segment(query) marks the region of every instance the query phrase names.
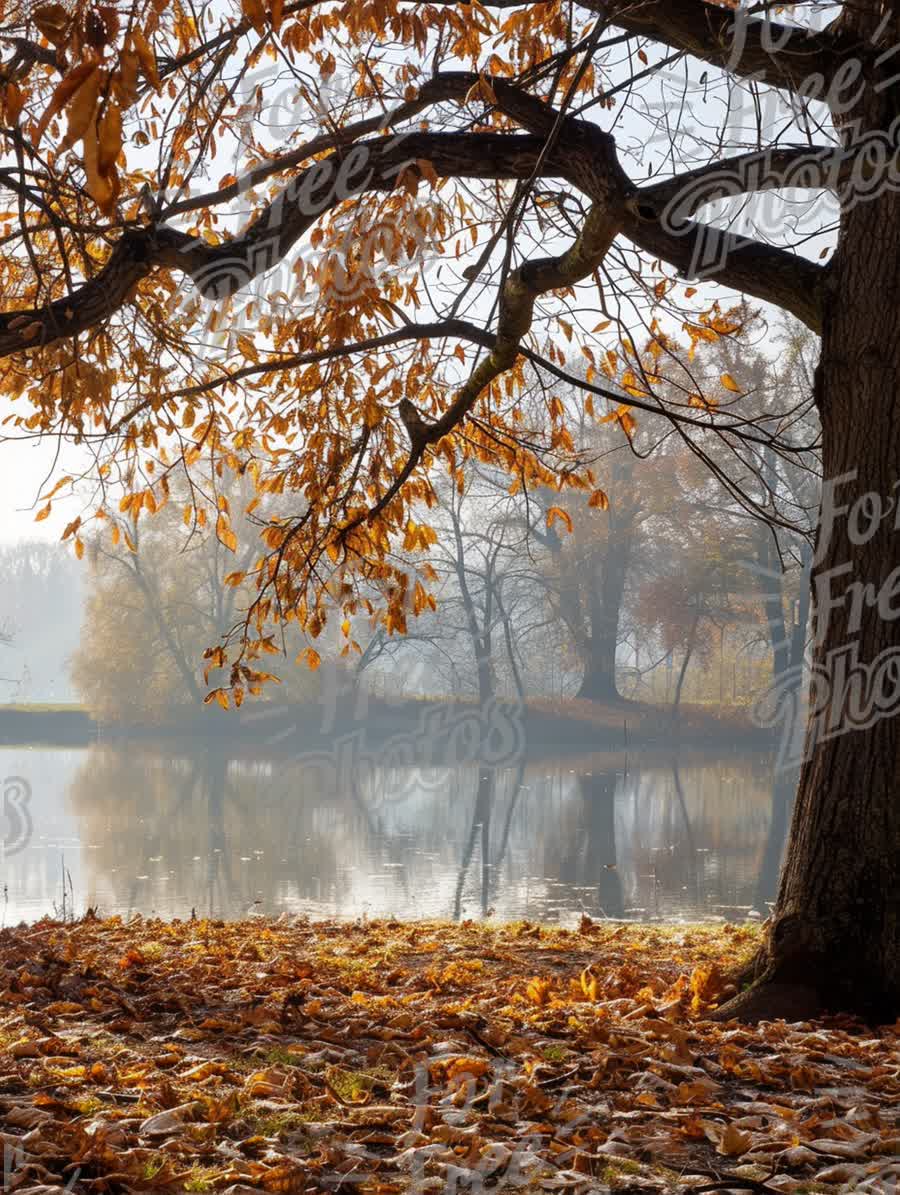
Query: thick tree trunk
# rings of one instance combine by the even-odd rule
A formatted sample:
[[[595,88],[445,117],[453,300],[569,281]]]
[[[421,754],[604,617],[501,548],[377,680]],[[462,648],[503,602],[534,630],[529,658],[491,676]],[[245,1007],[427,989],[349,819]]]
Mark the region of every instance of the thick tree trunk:
[[[900,529],[895,529],[900,463],[900,195],[887,191],[844,212],[840,248],[832,266],[816,391],[823,428],[825,490],[813,572],[816,636],[807,744],[780,888],[757,983],[719,1012],[724,1016],[801,1018],[823,1008],[854,1012],[873,1020],[892,1021],[900,1012],[900,693]]]
[[[593,636],[582,681],[576,695],[576,697],[601,702],[614,702],[620,699],[616,681],[615,665],[616,655],[616,641],[605,638],[599,641]]]
[[[615,515],[610,512],[610,537],[605,556],[600,566],[600,578],[591,594],[590,605],[591,631],[583,679],[576,696],[596,701],[620,701],[616,677],[616,659],[620,620],[630,555],[630,526],[621,529],[616,526]]]

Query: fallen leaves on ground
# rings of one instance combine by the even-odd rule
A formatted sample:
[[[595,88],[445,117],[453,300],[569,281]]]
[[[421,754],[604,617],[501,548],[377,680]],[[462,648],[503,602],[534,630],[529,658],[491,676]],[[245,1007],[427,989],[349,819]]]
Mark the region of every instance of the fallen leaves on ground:
[[[536,1192],[742,1190],[895,1192],[900,1175],[900,1027],[868,1030],[848,1020],[749,1027],[711,1023],[703,1016],[729,993],[722,974],[754,948],[753,928],[621,927],[584,919],[578,932],[521,924],[265,921],[248,923],[86,920],[71,925],[46,921],[0,933],[2,999],[0,1101],[6,1189],[22,1195],[148,1191],[286,1195],[315,1190],[381,1195],[515,1188]]]

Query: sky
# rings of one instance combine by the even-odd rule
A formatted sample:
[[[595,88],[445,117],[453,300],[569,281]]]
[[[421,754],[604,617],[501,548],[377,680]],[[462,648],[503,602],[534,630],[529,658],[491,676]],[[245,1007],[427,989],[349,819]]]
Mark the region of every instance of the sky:
[[[59,538],[65,525],[76,514],[72,501],[55,501],[49,517],[38,524],[33,520],[40,507],[37,502],[45,477],[53,470],[56,444],[50,442],[0,440],[0,542],[6,543],[32,538],[55,540]],[[8,414],[9,403],[0,401],[0,420]]]

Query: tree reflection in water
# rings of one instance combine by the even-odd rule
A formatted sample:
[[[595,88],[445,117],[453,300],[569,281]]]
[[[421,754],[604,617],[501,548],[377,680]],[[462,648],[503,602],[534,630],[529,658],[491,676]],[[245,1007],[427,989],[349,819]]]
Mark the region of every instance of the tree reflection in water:
[[[792,778],[773,777],[767,760],[730,757],[723,761],[701,756],[633,760],[625,776],[618,759],[600,756],[499,768],[471,765],[450,769],[392,768],[325,783],[320,760],[235,758],[207,748],[196,750],[146,743],[99,744],[87,750],[67,795],[83,843],[94,847],[82,855],[80,907],[95,903],[104,912],[233,917],[252,912],[350,916],[474,916],[525,917],[576,923],[583,911],[594,917],[740,917],[772,900],[792,793]]]

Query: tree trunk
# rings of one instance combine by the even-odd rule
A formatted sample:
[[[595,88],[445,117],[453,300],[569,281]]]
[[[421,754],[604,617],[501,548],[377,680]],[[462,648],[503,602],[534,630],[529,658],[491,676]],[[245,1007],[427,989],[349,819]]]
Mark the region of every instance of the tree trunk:
[[[822,420],[825,488],[813,572],[816,626],[811,703],[806,748],[778,898],[755,985],[720,1010],[720,1016],[803,1018],[824,1008],[854,1012],[872,1020],[892,1021],[900,1011],[900,751],[900,667],[897,620],[900,608],[900,540],[894,509],[900,450],[900,194],[886,189],[879,197],[858,203],[842,215],[841,244],[829,272],[821,360],[816,376],[816,398]],[[883,114],[866,113],[869,127],[885,127]]]
[[[630,527],[626,524],[624,531],[616,527],[614,514],[611,510],[609,540],[605,556],[600,567],[601,576],[592,593],[590,601],[591,631],[584,676],[576,696],[596,701],[616,702],[620,700],[616,678],[616,660],[621,612],[630,554]]]
[[[615,702],[621,700],[617,687],[615,670],[616,652],[616,641],[605,637],[599,640],[596,636],[592,636],[589,653],[583,678],[576,697],[601,702]]]
[[[488,635],[474,637],[479,699],[479,703],[483,709],[494,695],[494,678],[491,643]]]
[[[672,716],[673,722],[677,722],[679,715],[682,692],[688,666],[692,657],[696,641],[696,636],[700,618],[700,610],[698,609],[691,626],[681,667],[679,673],[672,708]]]

